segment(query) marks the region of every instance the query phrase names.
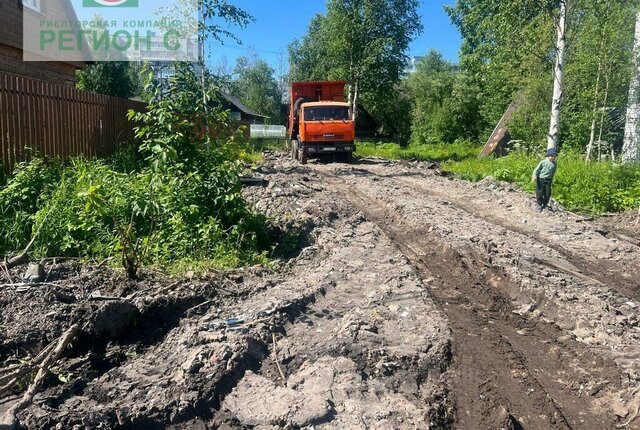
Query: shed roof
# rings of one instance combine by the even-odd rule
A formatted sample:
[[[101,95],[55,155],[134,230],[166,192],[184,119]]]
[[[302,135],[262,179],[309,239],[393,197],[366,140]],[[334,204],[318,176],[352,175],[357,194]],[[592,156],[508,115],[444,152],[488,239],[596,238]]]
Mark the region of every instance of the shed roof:
[[[249,108],[245,105],[236,97],[221,91],[218,92],[223,98],[236,107],[242,112],[248,115],[264,118],[268,118],[268,116],[257,113]]]

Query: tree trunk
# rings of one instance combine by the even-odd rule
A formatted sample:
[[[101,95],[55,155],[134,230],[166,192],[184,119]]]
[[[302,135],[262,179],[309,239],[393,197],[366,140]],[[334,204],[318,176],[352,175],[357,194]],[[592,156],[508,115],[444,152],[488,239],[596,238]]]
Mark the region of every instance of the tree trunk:
[[[636,16],[635,39],[633,60],[635,66],[629,90],[629,94],[626,117],[625,134],[622,152],[622,158],[624,163],[640,162],[640,132],[639,128],[640,122],[640,10]]]
[[[556,23],[557,38],[556,45],[556,61],[554,71],[554,81],[553,98],[551,112],[551,118],[547,144],[547,149],[557,148],[558,144],[558,135],[560,119],[560,113],[563,91],[563,72],[566,49],[567,9],[567,0],[560,0],[560,13],[558,21]]]
[[[206,150],[209,151],[210,147],[210,140],[211,134],[210,130],[209,117],[208,101],[206,83],[206,79],[205,36],[205,25],[206,27],[204,6],[202,0],[200,0],[200,4],[201,16],[198,18],[203,21],[199,23],[198,39],[199,45],[199,61],[201,69],[201,80],[204,116],[204,122],[206,137],[205,141],[206,143]]]
[[[354,122],[357,118],[358,114],[357,104],[358,102],[359,90],[359,83],[357,79],[354,84],[353,98],[352,103],[352,115]]]
[[[590,131],[590,139],[587,148],[585,161],[590,161],[592,156],[594,141],[595,143],[595,134],[597,118],[597,114],[598,98],[602,68],[602,61],[600,56],[598,66],[597,79],[596,81],[594,99],[594,105],[592,115],[592,121]],[[600,52],[602,52],[602,43],[601,48]]]
[[[602,155],[601,151],[602,147],[602,139],[605,122],[606,107],[608,103],[608,99],[610,82],[610,77],[612,70],[612,65],[611,63],[605,77],[606,82],[603,103],[601,110],[600,126],[599,130],[598,143],[598,161],[601,162],[602,160]]]

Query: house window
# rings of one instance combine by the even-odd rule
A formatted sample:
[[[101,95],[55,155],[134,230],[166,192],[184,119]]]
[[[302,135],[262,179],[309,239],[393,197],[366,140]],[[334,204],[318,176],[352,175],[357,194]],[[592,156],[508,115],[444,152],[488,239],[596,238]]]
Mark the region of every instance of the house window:
[[[38,12],[42,12],[41,4],[41,0],[22,0],[22,4],[25,6]]]

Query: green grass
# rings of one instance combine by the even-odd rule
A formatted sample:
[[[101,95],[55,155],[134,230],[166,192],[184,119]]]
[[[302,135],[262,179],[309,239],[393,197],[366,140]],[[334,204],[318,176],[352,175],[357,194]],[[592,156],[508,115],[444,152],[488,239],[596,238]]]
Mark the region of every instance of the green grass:
[[[553,188],[553,197],[568,210],[584,213],[598,214],[623,211],[640,207],[640,167],[624,166],[615,165],[609,162],[595,163],[585,163],[581,155],[563,154],[558,158],[558,169]],[[535,186],[531,182],[531,174],[542,158],[516,153],[503,157],[477,158],[482,148],[464,140],[453,144],[413,145],[403,148],[393,143],[376,144],[369,142],[359,142],[356,154],[361,157],[377,157],[395,160],[415,160],[440,162],[443,170],[454,174],[463,179],[476,182],[488,177],[517,184],[524,191],[535,192]]]
[[[411,145],[405,148],[393,143],[375,143],[363,141],[365,142],[357,142],[357,148],[356,155],[360,157],[377,157],[395,160],[408,160],[415,159],[421,161],[426,161],[441,162],[447,160],[464,160],[477,157],[481,150],[481,148],[467,141],[459,141],[453,144],[417,145]]]
[[[265,151],[270,151],[275,152],[288,150],[286,139],[252,139],[242,145],[241,149],[238,152],[239,159],[244,162],[255,166],[260,164],[263,160]]]
[[[640,207],[640,167],[614,165],[609,162],[595,163],[585,163],[581,156],[568,154],[559,156],[558,169],[553,188],[553,197],[567,209],[578,212],[597,214],[634,209]],[[477,181],[490,176],[496,179],[517,184],[524,190],[533,192],[535,188],[531,181],[531,175],[541,158],[517,154],[512,154],[506,157],[496,158],[492,157],[480,159],[476,158],[459,161],[448,161],[442,164],[443,170],[453,173],[466,180]]]

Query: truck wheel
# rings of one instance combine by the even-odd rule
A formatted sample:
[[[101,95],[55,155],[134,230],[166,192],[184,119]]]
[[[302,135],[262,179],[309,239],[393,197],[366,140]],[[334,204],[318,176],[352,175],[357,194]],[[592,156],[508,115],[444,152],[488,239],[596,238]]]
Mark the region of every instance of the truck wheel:
[[[301,148],[299,151],[299,159],[300,163],[304,165],[307,164],[308,158],[308,154],[305,154],[303,150]]]
[[[351,164],[353,161],[353,154],[352,152],[349,152],[345,153],[345,162],[349,164]]]

